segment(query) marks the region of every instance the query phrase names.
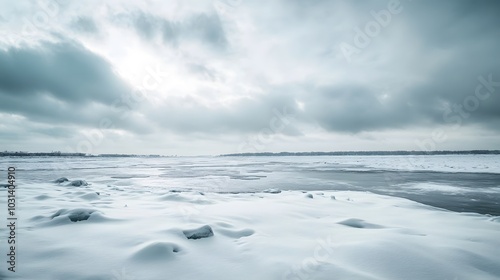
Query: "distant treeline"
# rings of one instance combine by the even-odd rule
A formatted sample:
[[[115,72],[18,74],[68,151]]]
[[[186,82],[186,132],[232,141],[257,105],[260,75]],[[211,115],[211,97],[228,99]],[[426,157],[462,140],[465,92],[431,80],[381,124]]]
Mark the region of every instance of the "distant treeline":
[[[83,157],[87,155],[84,153],[72,153],[52,152],[27,152],[17,151],[13,152],[7,151],[3,151],[5,152],[0,152],[0,156],[18,156],[22,157],[39,156],[43,157],[54,156],[60,157],[64,156],[71,157]]]
[[[144,155],[126,154],[98,154],[100,155],[95,155],[95,157],[163,157],[165,156],[159,155]]]
[[[94,155],[82,153],[66,153],[57,151],[55,152],[27,152],[17,151],[13,152],[7,151],[3,151],[5,152],[0,152],[0,157],[8,157],[6,156],[15,157],[163,157],[160,155],[145,155],[123,154],[104,154]]]
[[[376,156],[391,155],[473,155],[500,154],[500,150],[470,150],[466,151],[387,151],[348,151],[340,152],[342,151],[332,152],[284,152],[274,153],[270,152],[252,153],[245,153],[223,154],[222,157],[227,156],[354,156],[358,155],[363,156],[368,156],[372,155]],[[0,153],[0,157],[177,157],[175,156],[149,155],[121,154],[102,154],[94,155],[82,153],[67,153],[56,151],[58,152],[27,152],[17,151],[15,152],[5,151]]]
[[[224,154],[220,156],[359,156],[368,156],[372,155],[376,156],[391,155],[477,155],[496,154],[500,154],[500,150],[470,150],[466,151],[348,151],[326,152],[285,152],[273,153],[269,152],[253,153],[246,153]]]

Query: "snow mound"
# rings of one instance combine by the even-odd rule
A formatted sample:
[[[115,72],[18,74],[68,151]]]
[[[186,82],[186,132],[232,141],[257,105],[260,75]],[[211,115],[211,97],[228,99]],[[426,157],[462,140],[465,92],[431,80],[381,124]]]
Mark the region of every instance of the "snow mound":
[[[220,229],[216,231],[219,232],[223,235],[227,237],[238,239],[243,237],[247,237],[252,235],[256,232],[254,230],[250,229],[234,230],[224,229]]]
[[[100,199],[99,194],[95,192],[91,192],[80,196],[79,198],[80,198],[84,200],[93,201],[91,200],[96,200]]]
[[[205,225],[199,228],[188,230],[184,230],[183,232],[185,236],[189,239],[197,239],[206,238],[210,237],[214,235],[212,228],[208,225]]]
[[[160,201],[167,201],[182,202],[186,202],[196,204],[210,204],[213,203],[207,200],[198,198],[195,198],[191,195],[187,195],[189,194],[184,195],[180,193],[174,193],[172,194],[166,194],[158,197],[159,202]]]
[[[306,194],[305,197],[308,198],[312,199],[313,197],[313,195],[311,194]]]
[[[163,201],[176,201],[183,202],[190,201],[190,199],[182,195],[176,193],[174,194],[169,194],[163,195],[159,197],[158,196],[158,200]]]
[[[40,195],[33,197],[37,200],[45,200],[51,198],[51,197],[45,194]]]
[[[137,251],[133,254],[132,259],[136,261],[145,262],[159,261],[171,259],[175,256],[176,253],[180,252],[180,248],[177,244],[173,243],[165,242],[153,242],[147,244],[143,246]]]

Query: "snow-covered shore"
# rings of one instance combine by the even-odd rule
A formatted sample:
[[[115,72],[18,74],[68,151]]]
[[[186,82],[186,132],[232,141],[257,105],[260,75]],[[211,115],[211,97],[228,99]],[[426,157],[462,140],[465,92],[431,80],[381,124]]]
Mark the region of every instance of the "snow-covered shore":
[[[18,190],[19,205],[17,273],[8,273],[20,279],[113,279],[117,280],[204,279],[469,279],[499,279],[500,218],[470,213],[457,213],[434,208],[404,199],[361,192],[308,192],[294,191],[230,194],[190,192],[173,192],[155,188],[110,186],[89,181],[90,185],[74,186],[65,182],[60,183],[24,184]],[[187,239],[187,231],[210,227],[212,233],[198,239]],[[0,234],[6,236],[6,227],[1,227]],[[6,196],[1,195],[1,202],[5,204]]]

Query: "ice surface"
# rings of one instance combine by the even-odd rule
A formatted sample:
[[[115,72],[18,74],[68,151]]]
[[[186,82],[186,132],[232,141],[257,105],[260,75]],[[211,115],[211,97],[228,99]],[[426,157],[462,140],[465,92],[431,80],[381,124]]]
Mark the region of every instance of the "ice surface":
[[[183,279],[242,279],[371,279],[383,280],[500,279],[500,237],[500,217],[474,213],[458,213],[400,198],[363,191],[345,191],[313,188],[326,182],[325,177],[301,179],[302,174],[328,175],[335,167],[351,169],[396,165],[398,160],[391,157],[378,164],[375,159],[335,158],[211,159],[130,159],[124,160],[68,159],[67,167],[51,169],[36,159],[16,161],[20,171],[17,177],[20,188],[18,199],[18,264],[17,279],[132,280]],[[402,190],[415,191],[418,195],[435,197],[436,193],[469,195],[478,192],[497,200],[500,189],[494,181],[485,188],[439,182],[418,182],[399,186]],[[87,186],[75,187],[54,183],[54,178],[62,175],[85,179]],[[497,158],[477,159],[471,157],[470,162],[478,164],[479,170],[497,170]],[[229,175],[238,173],[265,173],[267,177],[259,180],[229,179]],[[213,236],[196,240],[186,239],[185,231],[209,234],[204,225],[210,226]],[[437,169],[445,163],[429,158],[427,167]],[[5,205],[7,201],[7,189],[0,187],[0,204]],[[453,169],[466,170],[468,164],[456,162]],[[0,236],[7,236],[7,227],[0,227]],[[282,190],[278,192],[261,192],[270,188]],[[3,254],[0,259],[5,265],[7,256]],[[242,187],[249,188],[249,192],[241,193]],[[172,174],[181,171],[178,176],[168,177]],[[288,185],[293,185],[296,190],[289,190]],[[311,182],[298,189],[303,182]],[[305,198],[310,193],[315,199]],[[476,172],[479,179],[484,174]]]

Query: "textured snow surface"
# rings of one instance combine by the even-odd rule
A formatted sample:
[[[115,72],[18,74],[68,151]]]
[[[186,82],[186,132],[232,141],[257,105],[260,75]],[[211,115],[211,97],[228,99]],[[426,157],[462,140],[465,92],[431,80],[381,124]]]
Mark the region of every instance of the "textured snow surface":
[[[500,220],[496,217],[474,214],[462,214],[434,208],[404,199],[362,192],[334,191],[309,192],[291,191],[231,194],[188,192],[173,192],[163,189],[143,187],[120,187],[90,182],[88,186],[77,187],[55,183],[51,180],[46,183],[26,184],[19,187],[18,267],[15,279],[116,279],[120,280],[193,279],[402,279],[500,279],[500,237]],[[185,233],[205,234],[209,238],[187,239]],[[2,188],[1,203],[5,203],[6,189]],[[6,228],[2,226],[0,235],[7,236]]]

